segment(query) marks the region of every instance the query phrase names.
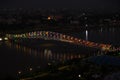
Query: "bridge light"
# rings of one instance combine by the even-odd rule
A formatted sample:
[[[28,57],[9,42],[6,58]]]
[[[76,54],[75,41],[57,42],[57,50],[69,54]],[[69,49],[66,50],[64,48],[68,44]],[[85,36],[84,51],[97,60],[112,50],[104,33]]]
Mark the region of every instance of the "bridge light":
[[[7,36],[6,38],[5,36],[4,40],[8,40]]]
[[[50,20],[52,18],[50,16],[46,19]]]
[[[78,40],[76,37],[75,40]]]
[[[73,37],[71,37],[71,40],[73,40]]]
[[[67,39],[70,39],[70,36],[67,36]]]
[[[48,32],[46,32],[46,35],[48,35]]]
[[[64,38],[67,36],[63,35]]]
[[[1,41],[4,39],[0,38],[0,42]]]

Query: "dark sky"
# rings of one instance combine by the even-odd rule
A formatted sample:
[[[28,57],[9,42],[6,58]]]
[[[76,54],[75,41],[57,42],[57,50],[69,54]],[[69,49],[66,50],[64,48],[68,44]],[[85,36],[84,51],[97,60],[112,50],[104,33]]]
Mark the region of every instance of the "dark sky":
[[[79,9],[84,8],[100,9],[99,8],[106,10],[110,10],[112,11],[120,9],[120,4],[119,6],[120,0],[0,0],[0,8],[6,8],[4,7],[12,8],[16,7],[18,8],[22,7],[20,8],[81,8]]]

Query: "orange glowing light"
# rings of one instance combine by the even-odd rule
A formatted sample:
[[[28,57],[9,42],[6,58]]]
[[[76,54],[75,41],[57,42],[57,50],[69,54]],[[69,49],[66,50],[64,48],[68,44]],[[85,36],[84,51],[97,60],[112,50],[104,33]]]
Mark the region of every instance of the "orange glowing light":
[[[52,17],[48,17],[48,20],[52,19],[50,18]]]

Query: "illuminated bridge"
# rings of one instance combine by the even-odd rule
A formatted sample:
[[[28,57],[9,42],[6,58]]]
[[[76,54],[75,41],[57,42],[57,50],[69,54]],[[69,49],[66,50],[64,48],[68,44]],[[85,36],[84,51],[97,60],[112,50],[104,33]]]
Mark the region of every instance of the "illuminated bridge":
[[[112,45],[106,44],[97,43],[84,40],[71,36],[59,33],[55,32],[47,31],[34,31],[36,32],[31,32],[20,34],[6,34],[6,38],[7,37],[10,39],[14,39],[29,38],[36,38],[34,39],[38,38],[48,40],[55,40],[65,42],[72,43],[78,45],[82,45],[83,46],[95,48],[99,49],[103,51],[109,51],[113,50]]]

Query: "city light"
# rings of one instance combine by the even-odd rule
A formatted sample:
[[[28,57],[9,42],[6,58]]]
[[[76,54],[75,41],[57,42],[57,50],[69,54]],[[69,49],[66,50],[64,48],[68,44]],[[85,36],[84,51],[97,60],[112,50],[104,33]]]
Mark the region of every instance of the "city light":
[[[23,72],[19,71],[18,70],[18,74],[21,74]]]
[[[34,69],[31,68],[28,70],[32,71]]]
[[[85,24],[85,27],[88,27],[88,24]]]
[[[51,64],[52,63],[48,63],[49,67]]]

